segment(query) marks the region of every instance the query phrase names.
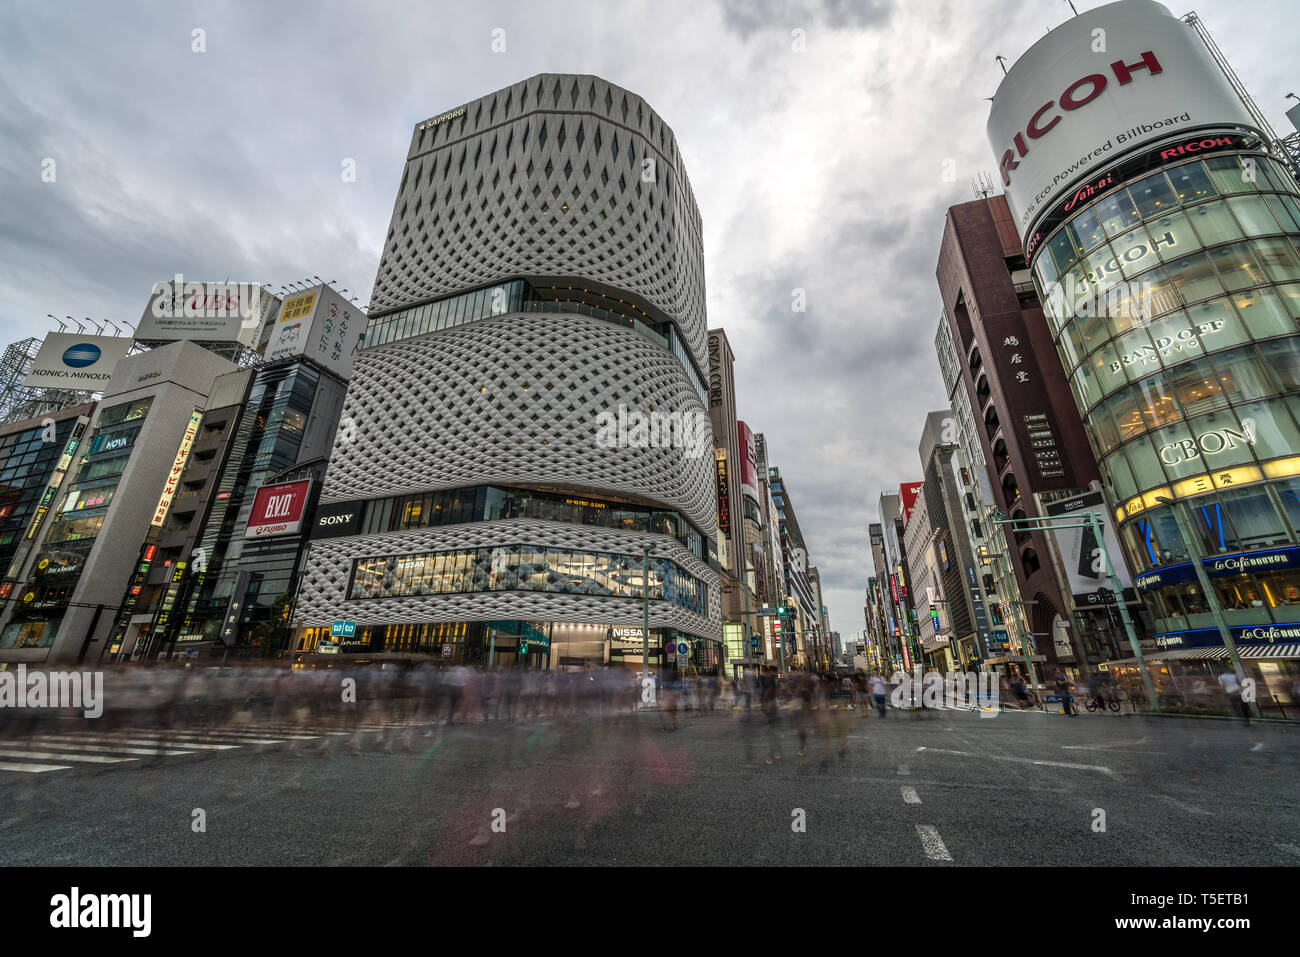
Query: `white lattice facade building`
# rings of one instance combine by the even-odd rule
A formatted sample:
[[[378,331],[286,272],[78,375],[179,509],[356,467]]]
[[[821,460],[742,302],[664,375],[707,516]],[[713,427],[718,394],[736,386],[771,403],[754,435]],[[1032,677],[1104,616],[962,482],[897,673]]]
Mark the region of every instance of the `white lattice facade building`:
[[[721,640],[719,581],[711,545],[717,533],[712,451],[701,370],[707,368],[701,221],[671,131],[640,98],[592,76],[541,75],[416,125],[373,293],[365,348],[357,358],[302,575],[292,623],[314,642],[338,619],[358,623],[342,650],[447,652],[458,660],[479,661],[489,622],[494,643],[516,635],[551,638],[551,665],[609,653],[608,634],[641,626],[644,552],[651,553],[650,624],[655,639],[689,639],[693,654]],[[632,413],[703,427],[703,436],[638,433],[625,424]],[[617,442],[607,427],[622,415]]]

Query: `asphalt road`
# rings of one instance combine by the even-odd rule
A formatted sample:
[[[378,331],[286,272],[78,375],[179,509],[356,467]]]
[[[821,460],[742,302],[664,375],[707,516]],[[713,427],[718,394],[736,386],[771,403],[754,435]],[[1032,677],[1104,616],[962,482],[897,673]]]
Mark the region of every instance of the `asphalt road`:
[[[0,863],[7,865],[692,865],[1260,865],[1300,865],[1300,728],[1209,720],[1098,715],[1069,719],[1049,713],[890,712],[886,719],[840,714],[824,739],[811,729],[805,755],[798,754],[797,713],[784,712],[775,742],[760,716],[735,713],[680,718],[678,731],[663,731],[654,712],[618,718],[408,727],[356,734],[266,726],[163,739],[158,732],[136,731],[103,737],[77,732],[34,740],[0,740]]]

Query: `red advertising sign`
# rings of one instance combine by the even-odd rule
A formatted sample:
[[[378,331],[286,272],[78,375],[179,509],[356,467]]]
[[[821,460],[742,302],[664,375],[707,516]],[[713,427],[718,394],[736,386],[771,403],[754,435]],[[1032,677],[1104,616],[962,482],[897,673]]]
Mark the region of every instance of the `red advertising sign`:
[[[901,516],[904,528],[905,528],[910,515],[914,508],[924,483],[918,482],[901,485],[899,491],[899,497],[901,509]]]
[[[297,481],[264,486],[256,493],[252,510],[245,533],[244,538],[260,538],[299,533],[310,487],[310,480]]]
[[[760,501],[759,496],[759,485],[757,471],[757,455],[754,434],[744,421],[738,421],[738,447],[740,459],[740,477],[742,494],[748,495],[757,505]]]

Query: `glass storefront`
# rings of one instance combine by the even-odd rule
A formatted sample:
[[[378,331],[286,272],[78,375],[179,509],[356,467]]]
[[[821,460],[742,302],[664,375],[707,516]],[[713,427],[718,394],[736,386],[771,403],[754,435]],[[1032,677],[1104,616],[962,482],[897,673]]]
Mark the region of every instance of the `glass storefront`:
[[[1050,327],[1099,464],[1109,500],[1115,508],[1127,559],[1137,574],[1188,562],[1192,552],[1167,501],[1177,501],[1201,556],[1225,556],[1296,545],[1300,506],[1300,191],[1284,165],[1264,154],[1233,151],[1167,166],[1100,196],[1073,212],[1037,249],[1032,265]],[[1289,569],[1212,579],[1229,624],[1296,621],[1300,583]],[[1202,626],[1210,616],[1206,597],[1190,574],[1144,592],[1159,632]]]
[[[373,534],[460,523],[529,518],[668,535],[677,539],[697,558],[707,560],[704,536],[678,512],[599,499],[538,492],[526,489],[490,486],[463,488],[416,493],[360,503],[360,516],[354,530],[346,529],[351,534]],[[329,506],[336,511],[347,509],[350,502]],[[327,531],[345,531],[327,525]]]
[[[357,559],[348,596],[351,600],[494,591],[527,591],[616,597],[643,598],[645,587],[642,556],[597,552],[572,552],[530,545],[505,546]],[[667,559],[649,559],[649,597],[653,600],[667,600],[701,616],[708,614],[707,586]]]

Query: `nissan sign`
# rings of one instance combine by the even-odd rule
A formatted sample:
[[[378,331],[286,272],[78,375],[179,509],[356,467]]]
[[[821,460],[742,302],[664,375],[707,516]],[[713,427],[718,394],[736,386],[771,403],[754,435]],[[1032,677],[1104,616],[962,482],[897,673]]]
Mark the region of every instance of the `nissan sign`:
[[[994,98],[986,130],[1011,210],[1022,238],[1033,234],[1035,222],[1079,183],[1132,152],[1167,137],[1181,137],[1196,129],[1256,129],[1256,124],[1195,31],[1154,0],[1120,0],[1070,19],[1033,45],[1007,73]]]
[[[310,479],[265,486],[259,489],[255,497],[251,514],[245,532],[244,538],[264,538],[298,533],[306,506],[310,487]]]

